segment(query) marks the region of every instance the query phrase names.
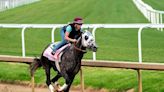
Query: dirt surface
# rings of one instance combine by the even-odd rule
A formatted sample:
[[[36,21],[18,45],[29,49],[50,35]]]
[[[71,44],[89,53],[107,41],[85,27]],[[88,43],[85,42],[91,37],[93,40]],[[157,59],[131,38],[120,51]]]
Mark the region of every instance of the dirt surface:
[[[0,83],[0,92],[32,92],[32,90],[30,86],[25,86],[13,84],[10,84]],[[108,91],[104,89],[98,90],[96,90],[91,88],[87,88],[87,90],[86,88],[84,92],[108,92]],[[35,90],[35,92],[49,92],[49,89],[44,87],[36,87]],[[69,92],[81,92],[80,87],[75,87],[70,89],[72,90]]]
[[[0,84],[0,92],[31,92],[31,88],[27,86],[16,85],[12,84]],[[35,88],[35,92],[48,92],[49,90],[45,88]]]

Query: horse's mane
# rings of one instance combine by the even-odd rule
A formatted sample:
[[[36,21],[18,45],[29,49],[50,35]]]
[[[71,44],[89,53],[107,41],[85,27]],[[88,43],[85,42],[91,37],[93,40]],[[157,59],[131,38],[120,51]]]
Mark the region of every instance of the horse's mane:
[[[81,35],[77,38],[77,42],[75,43],[71,43],[71,46],[66,47],[63,51],[64,54],[67,50],[74,48],[74,45],[77,43],[81,42],[82,35],[81,37]],[[68,44],[69,44],[69,43],[68,42]]]

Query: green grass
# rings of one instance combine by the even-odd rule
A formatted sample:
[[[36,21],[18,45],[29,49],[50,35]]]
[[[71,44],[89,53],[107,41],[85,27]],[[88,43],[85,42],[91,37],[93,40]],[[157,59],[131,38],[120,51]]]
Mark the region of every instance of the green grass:
[[[163,5],[164,1],[162,0],[142,0],[149,5],[154,9],[163,11],[164,10],[164,6]]]
[[[1,66],[0,76],[0,80],[5,80],[9,81],[14,80],[20,80],[29,81],[30,80],[29,73],[28,75],[29,70],[27,69],[28,65],[24,64],[9,63],[2,63],[1,61],[0,68]],[[21,67],[21,71],[20,69]]]
[[[67,0],[68,1],[62,0],[54,0],[56,1],[48,0],[40,0],[42,1],[38,2],[28,5],[19,7],[15,9],[11,9],[3,12],[0,12],[0,23],[37,23],[42,24],[49,23],[47,24],[58,23],[56,24],[71,22],[74,17],[79,16],[83,17],[86,24],[87,23],[130,23],[147,22],[146,20],[141,13],[138,12],[132,1],[126,0],[112,1],[114,0],[106,0],[104,3],[104,0],[98,0],[100,1],[92,0],[85,1],[81,0],[71,0],[73,1]],[[77,6],[81,5],[80,6],[80,7]]]
[[[102,88],[106,88],[113,92],[126,92],[124,91],[132,88],[136,90],[134,91],[137,92],[138,88],[137,79],[137,72],[133,70],[122,69],[118,69],[100,68],[91,68],[83,67],[84,71],[83,69],[85,83],[85,87],[92,87],[97,89]],[[2,63],[1,61],[0,65],[1,69],[0,74],[0,80],[13,82],[14,81],[20,80],[23,81],[30,81],[29,66],[25,64],[5,63]],[[164,88],[163,89],[164,84],[163,86],[164,79],[160,77],[163,76],[164,76],[164,72],[160,71],[142,71],[143,85],[143,92],[163,92]],[[42,68],[41,68],[35,72],[35,81],[38,85],[39,84],[45,83],[46,79],[44,75],[44,72]],[[73,83],[75,85],[79,85],[80,83],[80,78],[78,73]],[[54,74],[50,77],[53,77],[55,73],[52,70],[52,74]],[[63,83],[63,81],[61,78],[60,82]],[[10,67],[11,68],[6,68],[6,67]]]
[[[19,7],[12,9],[6,11],[0,12],[0,23],[9,23],[46,24],[57,24],[71,22],[75,16],[79,16],[83,17],[86,24],[95,23],[93,24],[104,23],[146,23],[148,22],[130,0],[116,0],[118,1],[110,0],[86,0],[88,1],[80,0],[42,0],[32,4]],[[122,61],[123,60],[127,61],[138,62],[137,33],[137,29],[97,29],[96,34],[96,41],[99,47],[97,54],[97,59]],[[124,92],[129,89],[134,88],[136,92],[137,92],[137,75],[136,71],[130,70],[118,69],[96,68],[84,68],[85,86],[91,86],[95,88],[106,88],[114,92]],[[142,33],[143,62],[149,62],[164,63],[164,40],[163,42],[164,33],[155,29],[144,29]],[[25,33],[26,51],[26,56],[39,56],[44,48],[51,40],[51,29],[34,29],[28,28]],[[21,55],[21,29],[8,29],[0,28],[0,54],[15,55]],[[11,81],[18,80],[29,81],[30,79],[28,65],[24,64],[0,63],[0,69],[1,67],[0,76],[0,80],[7,80]],[[164,72],[150,71],[143,71],[143,92],[164,92],[163,81],[164,83],[163,76]],[[45,77],[43,69],[39,69],[36,73],[35,78],[37,83],[45,83]],[[78,74],[74,82],[75,86],[80,83],[79,74]],[[60,40],[59,29],[55,33],[55,40]],[[83,57],[87,59],[91,59],[92,52],[89,52]],[[164,7],[159,4],[155,7]]]

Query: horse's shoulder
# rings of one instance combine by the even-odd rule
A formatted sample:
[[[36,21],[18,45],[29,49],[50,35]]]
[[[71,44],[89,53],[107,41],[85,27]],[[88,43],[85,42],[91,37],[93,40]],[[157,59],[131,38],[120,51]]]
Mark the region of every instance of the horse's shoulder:
[[[67,47],[64,49],[64,53],[70,54],[69,55],[73,53],[73,47],[74,47],[71,43],[71,45]]]

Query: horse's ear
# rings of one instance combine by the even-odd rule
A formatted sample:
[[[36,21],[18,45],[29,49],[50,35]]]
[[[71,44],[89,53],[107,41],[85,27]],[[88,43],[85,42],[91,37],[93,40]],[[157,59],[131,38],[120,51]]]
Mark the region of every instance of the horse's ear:
[[[82,33],[84,33],[88,31],[91,32],[91,28],[88,27],[88,28],[82,31]]]
[[[81,30],[81,34],[84,34],[86,31],[87,30]]]
[[[88,26],[87,30],[89,31],[90,29]]]
[[[91,32],[92,34],[92,29],[88,27],[87,31]]]

